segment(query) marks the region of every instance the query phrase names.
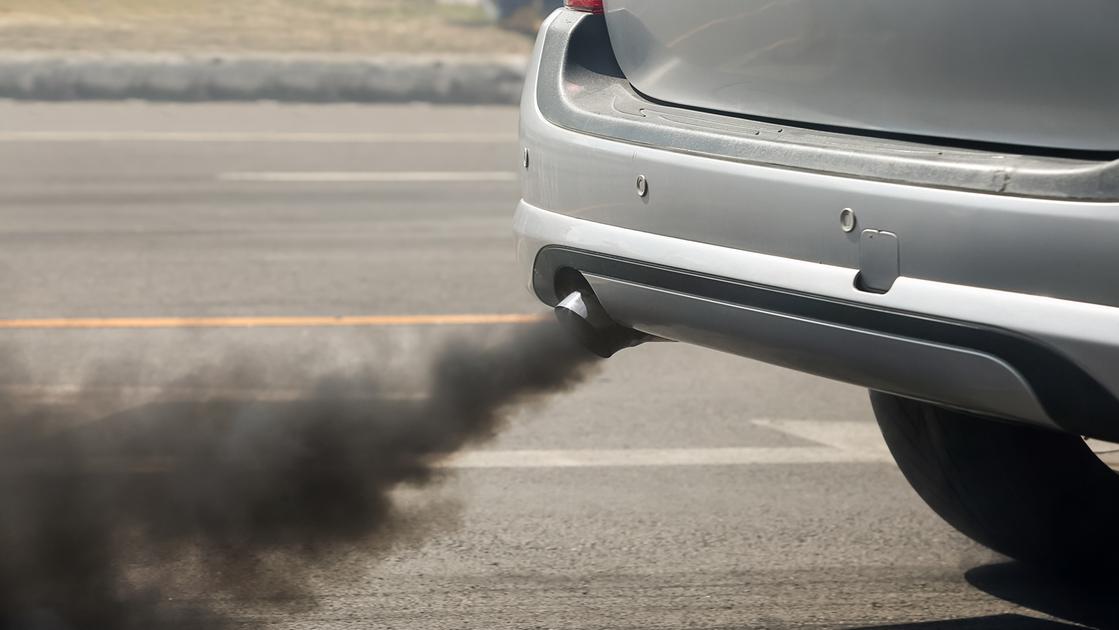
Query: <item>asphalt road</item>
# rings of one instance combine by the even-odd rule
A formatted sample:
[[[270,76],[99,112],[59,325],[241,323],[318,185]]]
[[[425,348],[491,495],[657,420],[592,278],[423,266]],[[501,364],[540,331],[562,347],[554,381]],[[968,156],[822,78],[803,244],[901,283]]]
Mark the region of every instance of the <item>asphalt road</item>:
[[[540,313],[512,259],[510,216],[518,195],[515,109],[408,106],[153,105],[127,104],[0,104],[0,319],[16,323],[0,331],[4,359],[0,381],[10,396],[64,396],[91,382],[100,388],[153,387],[243,356],[272,367],[274,388],[301,387],[310,372],[369,368],[407,393],[422,358],[449,338],[500,324],[442,325],[409,322],[409,316]],[[912,492],[883,449],[863,390],[713,352],[674,344],[653,344],[620,353],[584,386],[514,415],[504,431],[447,472],[443,484],[403,497],[404,502],[437,500],[430,533],[378,555],[356,549],[347,566],[325,572],[313,603],[280,612],[239,610],[238,615],[277,628],[746,628],[826,627],[1054,628],[1114,623],[1117,609],[1093,594],[1045,581],[975,545],[939,521]],[[288,327],[118,327],[120,318],[292,318]],[[321,316],[402,316],[394,325],[315,326]],[[43,328],[44,319],[82,322],[79,327]]]

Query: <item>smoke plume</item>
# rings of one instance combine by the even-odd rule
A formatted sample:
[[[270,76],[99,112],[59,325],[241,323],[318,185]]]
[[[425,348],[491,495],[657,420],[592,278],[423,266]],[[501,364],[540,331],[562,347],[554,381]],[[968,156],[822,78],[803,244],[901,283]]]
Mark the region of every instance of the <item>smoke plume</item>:
[[[228,361],[220,375],[196,374],[189,383],[212,382],[214,389],[183,402],[169,393],[107,417],[85,421],[101,392],[82,392],[71,406],[23,404],[11,397],[0,401],[0,628],[131,630],[158,627],[221,627],[244,602],[289,601],[310,595],[312,577],[344,556],[387,549],[397,540],[424,534],[423,518],[404,518],[392,499],[394,488],[425,485],[439,478],[438,462],[465,446],[493,435],[509,409],[576,384],[595,359],[566,339],[555,324],[543,323],[451,343],[431,360],[426,394],[415,398],[392,397],[379,383],[342,374],[318,380],[299,400],[240,400],[223,392],[269,387],[250,362]]]

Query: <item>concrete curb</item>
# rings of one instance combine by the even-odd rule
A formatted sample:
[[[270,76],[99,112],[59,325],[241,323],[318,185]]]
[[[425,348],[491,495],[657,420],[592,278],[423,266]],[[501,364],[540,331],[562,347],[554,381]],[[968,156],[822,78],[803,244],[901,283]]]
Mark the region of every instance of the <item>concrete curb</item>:
[[[236,55],[15,53],[0,54],[0,98],[29,100],[136,99],[167,101],[268,100],[299,102],[395,102],[422,101],[436,103],[491,104],[517,104],[528,59],[515,55],[482,56],[466,55],[444,56],[385,55],[381,56],[240,54]]]

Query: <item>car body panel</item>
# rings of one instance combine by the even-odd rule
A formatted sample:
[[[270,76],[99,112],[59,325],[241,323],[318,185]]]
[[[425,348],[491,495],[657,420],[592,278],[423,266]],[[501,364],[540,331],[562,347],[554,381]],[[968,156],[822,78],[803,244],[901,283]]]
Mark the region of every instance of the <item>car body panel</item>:
[[[770,119],[948,139],[1088,151],[1119,152],[1119,36],[1119,4],[1108,0],[843,0],[606,0],[607,21],[618,62],[627,77],[642,93],[667,102]]]
[[[537,206],[601,223],[760,253],[859,270],[860,234],[865,229],[883,230],[898,236],[902,276],[1119,306],[1119,282],[1100,282],[1095,270],[1119,268],[1119,201],[1085,202],[1001,194],[981,194],[935,186],[917,186],[826,172],[845,165],[827,154],[850,155],[858,150],[868,153],[922,155],[928,147],[832,134],[818,140],[823,149],[795,140],[772,141],[753,136],[760,149],[734,144],[741,134],[731,123],[710,126],[694,135],[709,143],[704,152],[689,150],[685,130],[670,127],[659,118],[615,111],[622,96],[590,75],[593,69],[579,68],[548,43],[601,18],[560,10],[545,26],[536,59],[547,56],[547,68],[531,73],[522,103],[522,136],[533,155],[530,176],[523,179],[525,200]],[[993,153],[1002,171],[979,171],[974,185],[1001,172],[1013,182],[1028,177],[1027,169],[1042,170],[1040,158],[1028,158],[1024,167],[1013,154]],[[839,228],[842,209],[852,208],[858,228],[848,233]],[[1115,163],[1100,163],[1112,171],[1086,170],[1093,182],[1114,179]],[[771,168],[803,146],[807,159],[785,168]],[[969,167],[962,155],[943,167],[948,177]],[[1058,177],[1066,160],[1054,159],[1055,187],[1079,182]],[[647,178],[648,194],[640,198],[634,189],[638,174]],[[596,107],[604,99],[616,107],[577,114],[580,107]],[[915,179],[932,168],[925,166],[897,174]],[[602,91],[606,99],[582,98],[594,90]],[[671,129],[664,137],[647,128]],[[1004,186],[975,189],[990,192],[1008,189]],[[558,75],[554,70],[564,62],[569,67]],[[778,135],[792,140],[796,129]],[[756,158],[743,162],[742,155],[753,152]],[[625,109],[645,107],[625,101]],[[578,133],[559,134],[564,127]]]
[[[843,322],[730,302],[691,291],[569,263],[603,292],[602,303],[628,326],[667,338],[696,343],[941,404],[1043,425],[1112,436],[1119,434],[1119,416],[1084,414],[1086,425],[1059,424],[1035,392],[1043,390],[1081,391],[1064,385],[1072,372],[1095,388],[1101,414],[1115,407],[1119,384],[1119,288],[1105,279],[1119,262],[1114,244],[1119,233],[1119,202],[1048,199],[872,180],[802,168],[790,168],[627,141],[609,135],[608,112],[590,112],[591,129],[577,129],[582,119],[551,120],[546,98],[553,91],[569,95],[594,89],[555,72],[570,59],[546,45],[546,40],[595,17],[560,11],[549,20],[536,47],[521,103],[521,138],[531,157],[525,170],[515,224],[519,258],[538,297],[554,306],[555,269],[540,262],[555,247],[625,259],[652,269],[675,269],[678,275],[720,279],[835,303],[868,315],[870,319]],[[859,290],[860,232],[867,228],[897,235],[900,274],[884,294]],[[1006,338],[1058,359],[1050,372],[1023,354],[1012,357],[970,340],[982,336]],[[887,316],[954,331],[948,340],[882,329],[875,321]],[[750,337],[759,318],[803,328],[801,333]],[[843,231],[839,212],[848,206],[856,212],[859,230]],[[960,385],[961,361],[967,362],[979,377],[970,390]],[[846,377],[835,370],[838,347],[851,349]],[[1078,413],[1075,395],[1064,403],[1065,418]],[[639,175],[647,177],[644,196],[634,186]],[[704,133],[717,144],[718,136],[711,130]]]

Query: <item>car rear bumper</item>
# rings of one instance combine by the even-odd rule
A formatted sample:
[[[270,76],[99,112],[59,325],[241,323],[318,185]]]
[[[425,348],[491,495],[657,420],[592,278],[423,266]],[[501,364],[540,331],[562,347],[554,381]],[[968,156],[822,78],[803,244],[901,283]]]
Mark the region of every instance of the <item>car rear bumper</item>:
[[[692,136],[663,123],[701,115],[685,112],[642,113],[618,93],[617,70],[572,62],[571,40],[588,18],[560,10],[544,25],[522,100],[521,132],[529,156],[516,223],[520,261],[532,272],[534,292],[544,301],[555,304],[554,274],[563,267],[584,273],[609,313],[621,323],[658,336],[705,345],[882,390],[971,410],[1103,437],[1119,434],[1119,284],[1112,279],[1119,263],[1119,203],[1109,200],[1108,165],[1025,156],[1004,156],[1014,167],[999,171],[1019,187],[986,179],[998,158],[992,154],[954,155],[955,162],[913,169],[893,162],[927,158],[899,156],[907,144],[828,135],[831,153],[859,155],[839,163],[802,139],[749,141],[739,119],[707,116]],[[893,238],[897,254],[876,252],[863,230]],[[881,275],[885,263],[886,292],[860,290],[858,277]],[[858,227],[845,233],[838,219],[843,208],[852,209]],[[608,109],[557,113],[557,101],[566,109],[608,102]],[[639,174],[648,182],[645,196],[638,196],[635,183]],[[1077,200],[1059,198],[1066,187]],[[1094,188],[1082,178],[1094,172]]]

